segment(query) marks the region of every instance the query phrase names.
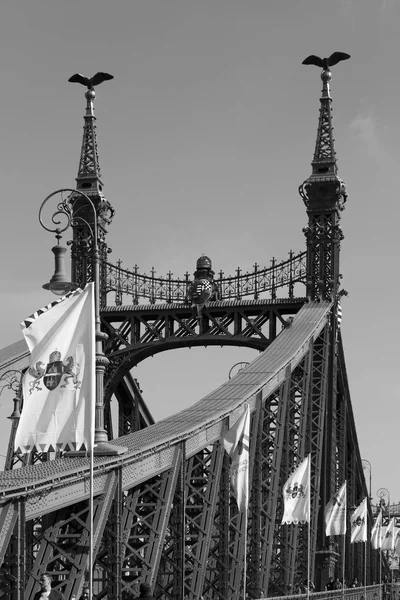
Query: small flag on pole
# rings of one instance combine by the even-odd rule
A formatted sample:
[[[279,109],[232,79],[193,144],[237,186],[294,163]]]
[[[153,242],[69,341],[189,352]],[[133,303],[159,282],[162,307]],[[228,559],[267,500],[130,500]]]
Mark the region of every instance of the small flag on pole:
[[[382,519],[382,511],[380,511],[376,519],[373,527],[371,533],[371,541],[372,549],[380,549],[382,545],[383,536]]]
[[[382,541],[381,548],[383,550],[394,550],[395,546],[396,537],[398,532],[397,528],[395,526],[395,518],[392,518],[389,523],[387,527]]]
[[[308,455],[291,475],[283,487],[284,509],[282,524],[294,524],[310,522],[310,455]]]
[[[325,508],[324,516],[325,516],[326,535],[329,536],[340,535],[344,535],[346,532],[347,499],[346,486],[346,480],[338,491],[332,496]]]
[[[33,315],[22,323],[23,333],[31,353],[30,366],[23,378],[23,407],[15,438],[15,450],[19,453],[27,453],[35,450],[39,452],[62,450],[70,450],[91,449],[94,429],[95,375],[94,291],[93,283],[89,283],[84,291],[78,290]]]
[[[249,444],[250,422],[250,406],[246,405],[245,411],[231,428],[226,433],[222,441],[224,448],[231,458],[230,477],[232,487],[237,503],[239,511],[247,509],[249,498]]]
[[[366,497],[356,509],[353,513],[350,520],[351,522],[351,536],[350,543],[365,542],[367,541],[367,498]]]

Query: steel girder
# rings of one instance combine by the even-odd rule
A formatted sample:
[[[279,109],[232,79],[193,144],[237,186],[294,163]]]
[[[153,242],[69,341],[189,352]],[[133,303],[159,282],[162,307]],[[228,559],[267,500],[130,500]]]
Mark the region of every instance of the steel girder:
[[[33,554],[33,563],[25,592],[27,600],[32,598],[36,590],[36,584],[43,572],[52,571],[58,576],[58,587],[68,596],[75,594],[78,598],[88,571],[89,559],[89,542],[90,522],[89,507],[87,501],[79,504],[59,510],[44,516],[41,520],[35,522],[35,533],[36,541]],[[99,553],[103,543],[103,536],[106,523],[110,516],[111,506],[118,487],[118,470],[109,473],[105,492],[95,498],[93,513],[93,550],[95,558]],[[94,576],[97,589],[103,583],[98,581]]]
[[[344,419],[343,415],[345,411],[346,429],[346,446],[343,452],[346,477],[348,484],[348,505],[352,508],[358,506],[363,499],[368,496],[368,492],[364,474],[351,401],[342,340],[339,331],[337,349],[338,373],[337,385],[338,389],[339,407],[342,423]],[[379,567],[380,555],[379,550],[372,550],[367,543],[350,544],[350,534],[348,530],[345,542],[345,549],[339,547],[338,551],[341,555],[345,554],[346,576],[348,580],[355,577],[363,582],[365,565],[367,565],[367,584],[379,581]],[[368,518],[367,523],[369,540],[373,521],[371,504],[369,498],[368,507]],[[382,575],[391,573],[385,560],[383,562]]]
[[[302,308],[304,323],[311,322],[316,333],[306,342],[296,327],[285,329],[270,348],[230,382],[210,396],[210,405],[199,403],[198,408],[188,409],[189,420],[180,433],[176,428],[184,413],[173,418],[175,437],[162,439],[163,431],[168,431],[169,420],[121,439],[139,450],[132,463],[129,452],[123,461],[106,463],[95,471],[95,590],[97,598],[128,598],[136,594],[139,581],[148,581],[153,587],[155,596],[169,598],[183,595],[192,598],[238,598],[243,589],[243,568],[246,555],[248,595],[259,598],[262,592],[272,596],[293,591],[299,580],[305,577],[309,548],[313,568],[320,550],[317,518],[321,505],[321,494],[331,473],[326,473],[324,456],[326,420],[332,344],[331,320],[317,322],[310,306]],[[83,489],[80,482],[59,485],[54,478],[41,488],[41,470],[52,470],[51,464],[36,466],[38,477],[34,493],[26,498],[26,544],[27,600],[32,597],[35,584],[42,570],[54,570],[58,575],[58,587],[68,593],[79,592],[87,571],[89,517],[86,484]],[[221,435],[236,420],[246,397],[251,409],[250,462],[251,495],[247,523],[243,513],[239,513],[229,487],[229,461],[220,444]],[[337,416],[333,436],[336,442],[337,471],[349,473],[351,463],[353,476],[350,488],[363,492],[362,470],[356,470],[360,459],[347,384],[343,353],[339,342],[337,365]],[[307,526],[281,526],[283,503],[281,489],[292,469],[307,452],[312,454],[312,482],[310,542],[308,549]],[[11,501],[1,511],[0,518],[13,520],[5,529],[9,540],[19,506]],[[251,386],[248,397],[243,392],[245,383],[271,369],[267,385]],[[222,399],[235,397],[236,390],[241,401],[233,411],[224,412]],[[208,420],[212,406],[219,406],[219,416]],[[293,353],[283,358],[289,343]],[[15,587],[10,598],[17,599]],[[61,481],[66,477],[61,470],[59,476]],[[348,563],[357,567],[358,561]]]
[[[295,299],[279,299],[267,302],[263,300],[211,302],[203,308],[199,318],[195,309],[189,306],[173,304],[146,306],[108,307],[103,310],[101,316],[103,329],[109,336],[104,350],[110,362],[106,372],[105,399],[109,400],[116,386],[130,369],[146,358],[160,352],[177,348],[214,345],[222,346],[227,345],[250,347],[262,351],[274,340],[277,334],[290,324],[292,319],[304,303],[304,297]]]

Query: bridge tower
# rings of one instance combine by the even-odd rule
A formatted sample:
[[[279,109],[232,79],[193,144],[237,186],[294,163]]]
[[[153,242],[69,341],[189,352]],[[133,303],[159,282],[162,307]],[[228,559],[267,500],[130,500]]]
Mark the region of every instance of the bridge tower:
[[[337,310],[340,294],[340,245],[344,237],[340,225],[340,219],[347,197],[345,184],[339,177],[334,142],[332,118],[332,100],[330,86],[332,77],[330,66],[350,57],[346,54],[337,52],[327,59],[320,59],[314,56],[309,57],[302,63],[321,66],[322,91],[320,99],[320,109],[316,141],[312,165],[312,173],[299,188],[299,192],[305,204],[308,217],[308,226],[303,230],[306,238],[307,255],[306,268],[306,293],[309,301],[334,301],[334,307],[330,323],[329,342],[330,350],[328,359],[327,398],[324,428],[322,460],[322,478],[320,486],[321,506],[325,506],[334,492],[338,489],[346,478],[346,406],[338,385],[338,339]],[[319,589],[323,589],[325,584],[334,574],[339,555],[333,539],[325,536],[323,510],[319,514],[315,578]]]
[[[321,78],[323,83],[322,94],[320,101],[320,111],[316,143],[312,164],[312,173],[298,189],[306,207],[308,216],[308,227],[304,229],[307,245],[307,295],[310,300],[333,300],[338,291],[340,278],[339,267],[340,241],[344,238],[339,224],[340,220],[340,213],[344,208],[347,197],[345,185],[337,174],[338,170],[334,145],[330,84],[332,76],[329,67],[322,71]]]

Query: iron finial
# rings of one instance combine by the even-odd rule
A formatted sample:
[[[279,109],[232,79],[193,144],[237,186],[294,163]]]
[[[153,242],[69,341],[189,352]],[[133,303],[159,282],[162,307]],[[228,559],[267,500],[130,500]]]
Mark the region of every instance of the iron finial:
[[[323,70],[321,74],[321,78],[323,82],[323,86],[322,95],[323,98],[330,98],[330,88],[329,84],[332,78],[330,67],[333,66],[342,61],[350,58],[350,55],[342,52],[335,52],[327,58],[321,58],[315,55],[311,55],[306,58],[301,64],[309,65],[309,64],[321,67]]]

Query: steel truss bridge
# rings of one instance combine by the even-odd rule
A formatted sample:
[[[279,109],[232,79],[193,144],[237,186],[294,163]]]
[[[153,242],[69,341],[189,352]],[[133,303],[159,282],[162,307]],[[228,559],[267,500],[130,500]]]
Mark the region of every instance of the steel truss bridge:
[[[200,257],[192,282],[187,274],[180,279],[139,274],[137,267],[129,271],[107,262],[106,227],[110,224],[114,209],[103,196],[93,106],[94,90],[89,90],[77,186],[95,202],[101,245],[100,262],[101,324],[108,337],[103,346],[108,363],[105,373],[105,426],[114,445],[128,448],[123,455],[94,457],[94,506],[92,523],[89,512],[90,466],[88,458],[36,452],[23,456],[14,453],[13,441],[19,414],[14,410],[6,469],[0,476],[0,593],[13,600],[33,600],[41,573],[51,571],[66,599],[79,596],[88,577],[90,528],[93,532],[94,592],[96,599],[125,600],[137,595],[139,582],[150,582],[155,598],[224,599],[236,600],[243,595],[245,577],[248,598],[291,595],[306,577],[310,556],[310,577],[322,591],[330,576],[341,577],[344,557],[346,579],[366,580],[368,600],[379,596],[379,554],[367,544],[350,544],[349,536],[325,537],[323,508],[333,494],[347,479],[349,508],[358,504],[367,494],[349,389],[338,311],[341,296],[339,262],[342,234],[339,221],[347,196],[343,182],[338,178],[331,123],[330,69],[322,71],[323,87],[312,173],[299,190],[307,211],[306,250],[262,270],[256,264],[252,273],[237,272],[233,277],[214,277],[209,257]],[[188,409],[154,424],[137,381],[131,376],[131,368],[155,353],[178,348],[211,345],[234,345],[259,349],[260,355],[232,378]],[[250,457],[250,499],[247,517],[238,511],[229,484],[229,461],[220,440],[248,403],[251,410]],[[311,520],[309,525],[281,525],[283,510],[282,485],[305,455],[311,454]],[[81,226],[74,225],[71,251],[73,279],[83,286],[92,276],[90,245]],[[24,341],[0,351],[0,378],[14,377],[28,367],[29,355]],[[112,431],[111,398],[118,405],[118,431]],[[359,600],[359,592],[346,592],[354,600]],[[369,532],[373,512],[369,504]],[[116,305],[107,305],[112,293]]]

